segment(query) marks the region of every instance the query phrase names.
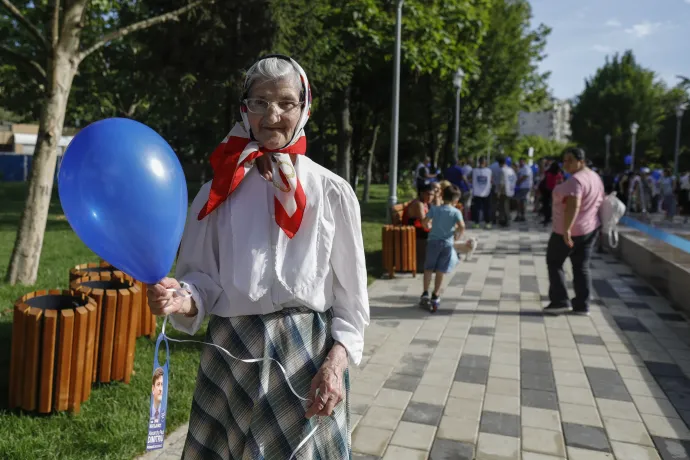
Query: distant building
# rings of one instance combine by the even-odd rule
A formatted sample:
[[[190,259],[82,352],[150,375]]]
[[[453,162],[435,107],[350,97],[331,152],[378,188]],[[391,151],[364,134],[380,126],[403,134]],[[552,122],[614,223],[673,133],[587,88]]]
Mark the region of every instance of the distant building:
[[[566,142],[570,139],[571,133],[570,123],[571,113],[571,104],[567,101],[552,100],[552,109],[538,112],[525,112],[521,111],[518,116],[518,133],[520,137],[525,136],[537,136],[561,142]]]
[[[37,141],[38,125],[2,122],[0,125],[0,152],[30,155],[34,154]],[[62,155],[74,136],[63,135],[58,142],[58,155]]]
[[[38,130],[38,125],[2,122],[0,120],[0,182],[23,181],[28,180],[36,147]],[[56,168],[56,176],[59,171],[62,155],[73,138],[71,134],[75,132],[67,127],[58,142],[57,151],[58,158]]]

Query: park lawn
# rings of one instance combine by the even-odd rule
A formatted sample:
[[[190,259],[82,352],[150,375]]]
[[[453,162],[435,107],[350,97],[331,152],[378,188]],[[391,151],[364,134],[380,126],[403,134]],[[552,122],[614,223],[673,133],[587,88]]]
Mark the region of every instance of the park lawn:
[[[66,289],[68,285],[68,271],[75,265],[99,260],[76,236],[63,216],[56,189],[53,194],[36,286],[11,286],[3,282],[16,234],[16,227],[24,204],[26,189],[24,183],[0,183],[0,434],[0,460],[48,458],[77,460],[82,459],[131,459],[145,450],[154,342],[144,337],[137,339],[133,377],[129,385],[118,383],[94,385],[90,398],[83,404],[78,415],[63,413],[45,416],[40,416],[7,410],[7,397],[13,304],[16,299],[26,293],[42,289]],[[199,345],[171,343],[169,398],[166,432],[170,432],[187,421],[199,362]],[[381,275],[381,225],[385,223],[387,188],[382,185],[372,187],[371,202],[361,205],[363,234],[370,282]],[[172,329],[168,335],[180,337],[184,335]],[[196,338],[202,340],[206,329],[201,329]],[[190,186],[190,194],[195,193],[198,187]]]

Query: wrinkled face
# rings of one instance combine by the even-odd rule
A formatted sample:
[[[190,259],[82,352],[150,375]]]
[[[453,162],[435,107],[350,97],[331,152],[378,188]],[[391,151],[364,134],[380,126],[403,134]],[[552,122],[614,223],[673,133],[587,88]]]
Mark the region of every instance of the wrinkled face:
[[[152,392],[154,399],[157,403],[161,403],[163,395],[163,378],[161,375],[161,377],[157,379],[152,387]]]
[[[261,146],[270,149],[279,149],[283,147],[291,140],[300,118],[303,104],[300,103],[300,91],[291,79],[282,79],[275,81],[259,81],[253,84],[248,95],[248,99],[258,99],[260,104],[265,105],[264,100],[269,104],[264,113],[258,113],[252,112],[251,107],[247,114],[252,133]]]

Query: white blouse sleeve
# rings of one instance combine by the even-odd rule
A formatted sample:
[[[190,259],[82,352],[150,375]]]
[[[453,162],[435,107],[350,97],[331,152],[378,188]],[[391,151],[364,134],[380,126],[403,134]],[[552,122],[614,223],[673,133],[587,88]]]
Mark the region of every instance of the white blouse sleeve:
[[[199,222],[197,216],[209,197],[210,183],[206,183],[200,190],[190,208],[181,243],[176,266],[175,276],[182,286],[190,291],[199,313],[193,317],[176,314],[170,315],[169,319],[174,328],[192,335],[199,330],[207,312],[211,312],[213,307],[223,294],[219,281],[218,246],[218,231],[216,223],[217,213],[212,213]]]
[[[334,273],[333,286],[334,301],[333,308],[332,337],[346,348],[351,363],[357,366],[361,362],[364,342],[364,330],[370,322],[370,316],[367,285],[367,276],[359,203],[353,189],[346,183],[339,186],[339,202],[333,203],[335,226],[335,233],[330,262]]]

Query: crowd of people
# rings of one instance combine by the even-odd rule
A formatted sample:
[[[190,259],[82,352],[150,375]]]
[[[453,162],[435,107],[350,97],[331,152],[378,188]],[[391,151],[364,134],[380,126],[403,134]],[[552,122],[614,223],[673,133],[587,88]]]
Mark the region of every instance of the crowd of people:
[[[456,253],[463,252],[469,257],[478,245],[477,238],[462,239],[466,222],[471,221],[476,230],[483,223],[486,230],[496,224],[506,229],[514,222],[525,222],[530,205],[545,228],[552,227],[547,250],[547,263],[550,283],[549,296],[550,302],[544,311],[554,313],[570,311],[576,314],[588,314],[591,288],[590,261],[595,242],[599,241],[599,250],[603,250],[602,239],[597,237],[601,228],[600,209],[607,195],[615,194],[631,212],[647,214],[663,212],[670,221],[680,212],[687,222],[690,215],[690,172],[676,178],[669,169],[653,171],[644,166],[638,170],[615,173],[608,169],[600,171],[587,159],[584,150],[569,147],[560,158],[544,159],[535,164],[522,157],[515,164],[511,158],[500,156],[490,165],[481,157],[474,168],[467,160],[460,160],[442,172],[432,166],[428,157],[418,164],[414,174],[419,196],[403,209],[404,223],[415,226],[417,237],[417,267],[424,267],[423,291],[420,304],[434,313],[440,304],[440,290],[444,274],[450,272],[459,260]],[[572,260],[575,298],[568,299],[563,264],[568,257]],[[436,277],[433,289],[430,294],[431,277]]]

